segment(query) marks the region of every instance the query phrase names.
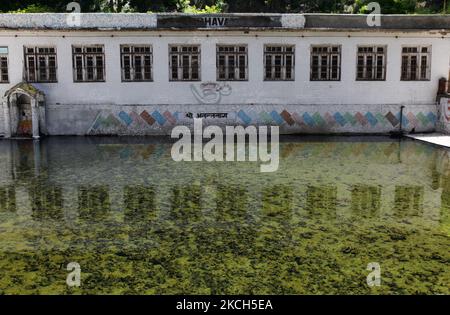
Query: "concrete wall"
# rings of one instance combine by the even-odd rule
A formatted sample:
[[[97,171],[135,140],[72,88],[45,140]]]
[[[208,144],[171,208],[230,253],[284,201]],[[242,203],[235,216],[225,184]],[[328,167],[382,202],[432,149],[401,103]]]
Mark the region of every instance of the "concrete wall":
[[[441,97],[438,109],[438,115],[437,130],[444,133],[450,134],[450,97]]]
[[[272,120],[283,125],[282,129],[291,132],[385,132],[397,127],[381,121],[390,112],[397,117],[400,105],[407,105],[406,113],[410,112],[420,123],[415,123],[420,130],[433,130],[433,126],[420,117],[436,115],[435,100],[439,78],[448,76],[448,66],[450,51],[450,41],[439,34],[423,33],[365,32],[314,32],[305,30],[300,32],[232,32],[207,31],[199,32],[120,32],[0,31],[0,46],[9,46],[10,68],[10,84],[0,84],[0,94],[22,80],[23,45],[53,45],[57,47],[58,57],[58,83],[35,85],[47,95],[47,121],[50,134],[89,134],[96,118],[110,111],[118,116],[122,111],[129,115],[135,112],[139,117],[145,109],[150,115],[156,111],[163,115],[167,112],[176,118],[167,120],[185,124],[185,112],[227,112],[234,122],[239,122],[237,114],[242,111],[251,118],[250,123],[262,123],[270,119],[257,120],[255,115],[263,117],[274,111],[280,115],[285,110],[291,115],[295,114],[307,120],[317,112],[326,123],[324,127],[312,129],[301,126],[302,121],[294,118],[283,123],[273,114]],[[216,82],[216,47],[217,43],[226,44],[230,43],[249,44],[249,82],[228,82],[226,88],[232,92],[218,96],[218,100],[206,100],[201,97],[203,92],[201,83]],[[71,44],[104,44],[106,52],[106,83],[73,83]],[[119,44],[143,44],[153,44],[154,68],[154,82],[136,83],[121,83]],[[168,82],[168,44],[201,44],[201,82]],[[263,82],[263,45],[277,43],[296,44],[295,82]],[[342,44],[342,67],[341,82],[310,81],[310,48],[312,44]],[[387,81],[355,81],[356,69],[356,47],[364,44],[377,45],[387,45]],[[432,45],[431,81],[400,81],[401,45]],[[155,126],[142,133],[149,134],[167,132],[169,126]],[[349,115],[362,122],[360,127],[353,123]],[[346,124],[336,113],[344,117],[347,112]],[[371,116],[378,117],[375,124]]]

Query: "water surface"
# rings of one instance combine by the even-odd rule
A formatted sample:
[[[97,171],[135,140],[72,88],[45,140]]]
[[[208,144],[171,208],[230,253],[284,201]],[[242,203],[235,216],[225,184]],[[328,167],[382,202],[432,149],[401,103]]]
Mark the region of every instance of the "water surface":
[[[171,143],[165,138],[67,138],[52,137],[37,141],[0,140],[0,293],[9,294],[349,294],[450,294],[450,151],[417,142],[392,140],[384,137],[368,138],[284,138],[280,146],[280,167],[276,173],[260,173],[259,164],[254,162],[174,162],[170,156]],[[79,263],[82,271],[81,288],[71,288],[66,285],[67,265],[70,261]],[[368,287],[366,266],[373,261],[381,265],[381,287]]]

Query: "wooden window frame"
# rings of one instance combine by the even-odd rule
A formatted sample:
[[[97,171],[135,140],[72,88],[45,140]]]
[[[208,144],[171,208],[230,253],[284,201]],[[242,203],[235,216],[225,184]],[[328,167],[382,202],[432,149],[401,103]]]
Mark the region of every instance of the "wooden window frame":
[[[197,45],[171,44],[169,47],[169,82],[186,81],[201,81],[201,46]],[[174,75],[176,72],[176,76]]]
[[[6,53],[0,53],[0,84],[8,84],[9,82],[9,58],[8,56],[9,52],[9,48],[6,46],[1,46],[0,48],[6,49]],[[5,78],[6,76],[6,80]]]
[[[24,46],[24,69],[23,78],[25,82],[36,83],[57,83],[57,52],[56,47],[52,46]],[[41,67],[41,60],[43,63],[43,67]],[[50,63],[53,62],[53,65]]]
[[[73,77],[74,83],[81,83],[104,82],[106,81],[105,56],[105,50],[104,45],[100,44],[94,45],[72,45]],[[89,58],[91,58],[92,66],[89,66]],[[99,76],[99,69],[101,69],[101,76]],[[80,63],[81,67],[77,67]],[[90,71],[92,67],[92,75]]]
[[[216,75],[217,81],[249,81],[248,66],[248,44],[216,44]],[[244,77],[241,76],[243,69],[244,71]],[[242,61],[244,62],[244,66],[241,66]]]
[[[152,45],[138,44],[126,44],[120,45],[121,59],[121,76],[122,82],[153,82],[153,50]],[[145,64],[148,59],[149,64],[147,65]],[[130,67],[125,67],[127,63]],[[139,66],[136,65],[139,63]]]
[[[263,62],[264,66],[264,81],[295,81],[295,45],[266,44],[264,47],[264,58]],[[280,65],[276,65],[276,58],[279,57]],[[291,65],[287,67],[287,61],[290,57]],[[280,76],[277,78],[277,66],[279,69]],[[268,68],[268,61],[270,61],[270,70]],[[287,76],[290,72],[290,77]],[[270,71],[270,76],[268,75]]]
[[[387,57],[387,45],[360,45],[357,47],[356,58],[356,81],[386,81]],[[372,64],[369,66],[368,60],[372,60]],[[381,58],[381,65],[378,64]],[[381,72],[381,76],[379,76],[380,70]],[[362,59],[362,64],[359,63]]]
[[[431,60],[432,54],[431,45],[402,45],[401,60],[401,66],[400,81],[430,81],[431,75]],[[413,66],[417,69],[413,72]],[[424,63],[424,58],[426,59]],[[422,64],[425,63],[425,66]]]
[[[341,45],[337,44],[326,44],[324,45],[311,45],[310,81],[341,81],[341,54],[342,52]],[[315,76],[314,58],[317,58],[317,76]],[[334,59],[337,59],[336,66],[333,66]],[[336,72],[337,76],[333,76],[334,72]]]

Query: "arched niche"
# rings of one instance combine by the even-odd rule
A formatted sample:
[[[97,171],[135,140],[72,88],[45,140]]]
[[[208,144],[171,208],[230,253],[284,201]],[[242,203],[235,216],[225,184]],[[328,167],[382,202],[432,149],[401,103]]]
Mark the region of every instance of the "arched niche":
[[[4,96],[3,101],[5,129],[5,137],[31,137],[38,139],[40,135],[46,133],[46,124],[45,97],[44,93],[28,83],[23,82],[16,85],[7,91]]]

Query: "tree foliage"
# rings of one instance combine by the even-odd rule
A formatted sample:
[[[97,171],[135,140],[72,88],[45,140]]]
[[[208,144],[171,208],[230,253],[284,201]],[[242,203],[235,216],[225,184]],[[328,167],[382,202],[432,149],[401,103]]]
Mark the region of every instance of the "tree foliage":
[[[376,1],[381,5],[381,13],[386,14],[427,13],[444,13],[444,6],[447,6],[445,12],[450,13],[450,0],[244,0],[125,0],[76,0],[81,6],[81,12],[174,12],[197,13],[242,12],[256,12],[267,13],[271,12],[288,13],[314,13],[318,12],[331,13],[368,13],[367,4]],[[70,0],[0,0],[0,12],[17,12],[21,13],[50,12],[66,12],[66,7]]]

